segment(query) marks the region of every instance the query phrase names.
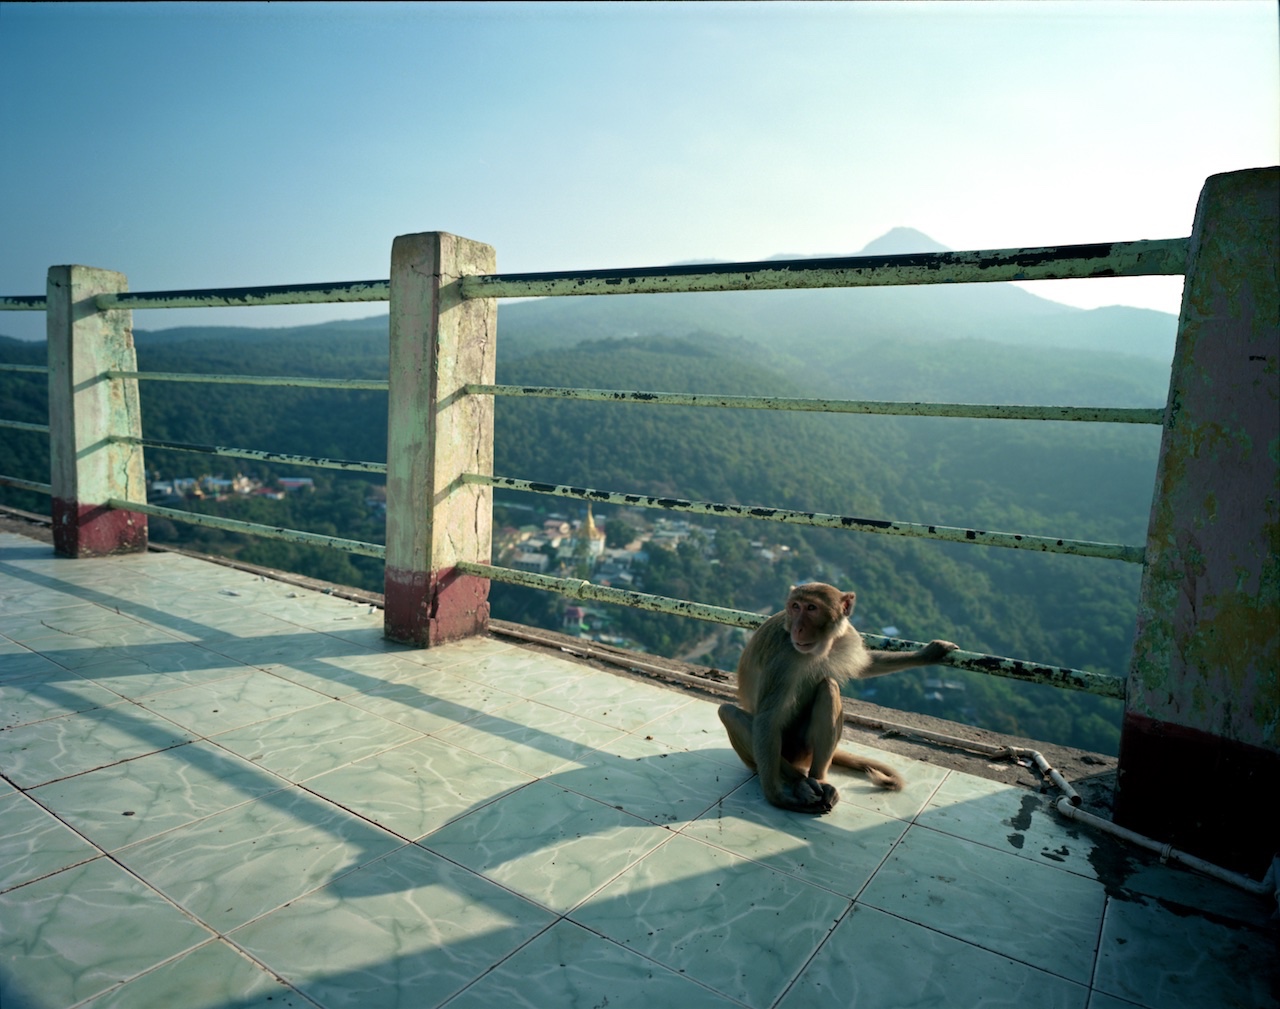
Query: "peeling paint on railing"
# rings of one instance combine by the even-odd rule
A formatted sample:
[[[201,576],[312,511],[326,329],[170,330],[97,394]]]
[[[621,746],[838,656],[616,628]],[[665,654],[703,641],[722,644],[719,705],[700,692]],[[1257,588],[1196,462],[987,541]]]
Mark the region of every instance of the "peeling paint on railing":
[[[1126,408],[922,403],[832,400],[804,398],[766,397],[554,387],[473,384],[465,387],[466,394],[702,407],[960,418],[1150,424],[1157,425],[1163,422],[1164,408]]]
[[[1141,563],[1145,552],[1142,546],[1106,543],[885,520],[868,519],[822,513],[753,506],[742,506],[631,494],[535,482],[522,479],[466,473],[463,482],[506,489],[622,505],[658,508],[688,513],[769,520],[792,524],[836,528],[1051,553],[1056,553]]]
[[[517,585],[552,591],[578,599],[589,599],[728,625],[752,629],[760,625],[766,618],[758,614],[634,591],[603,586],[579,579],[566,579],[477,563],[461,562],[455,566],[461,572]]]
[[[16,489],[24,490],[46,494],[52,494],[52,488],[51,484],[30,481],[20,478],[0,475],[0,485],[12,487]]]
[[[49,426],[24,422],[0,419],[0,427],[8,428],[47,434],[49,433]]]
[[[936,284],[1173,275],[1184,275],[1189,239],[1174,239],[1038,248],[793,260],[781,260],[681,266],[468,276],[460,280],[463,298],[490,298],[730,291]]]
[[[463,562],[455,566],[459,571],[497,581],[555,592],[578,600],[590,600],[621,605],[753,630],[767,619],[765,615],[599,585],[580,579],[566,579],[483,564]],[[956,650],[938,664],[982,673],[1096,694],[1101,696],[1123,698],[1125,681],[1115,676],[967,651]],[[923,643],[865,633],[864,639],[870,648],[891,651],[910,651],[923,647]]]
[[[249,459],[264,462],[284,463],[352,472],[386,473],[386,463],[345,460],[271,452],[260,450],[223,446],[203,445],[124,436],[109,438],[113,442],[141,445],[146,448],[191,452],[225,457]]]
[[[289,376],[225,375],[190,373],[118,371],[106,371],[104,376],[114,379],[152,380],[195,383],[232,384],[310,388],[380,391],[388,390],[388,381],[384,379],[347,379]]]
[[[46,295],[32,295],[30,296],[0,296],[0,311],[46,311]]]
[[[385,549],[382,545],[232,519],[222,517],[112,498],[105,503],[112,508],[136,512],[180,522],[235,532],[245,533],[307,545],[326,547],[350,553],[382,559],[385,555]]]
[[[1036,248],[767,261],[516,274],[470,275],[459,280],[463,298],[490,298],[828,288],[1177,275],[1185,274],[1189,238]],[[389,279],[293,285],[100,294],[93,302],[98,310],[222,307],[389,301]],[[45,296],[0,296],[0,310],[45,311]]]
[[[361,281],[234,288],[200,289],[159,292],[127,292],[99,295],[94,302],[97,310],[228,307],[388,301],[390,296],[389,280],[367,280]]]

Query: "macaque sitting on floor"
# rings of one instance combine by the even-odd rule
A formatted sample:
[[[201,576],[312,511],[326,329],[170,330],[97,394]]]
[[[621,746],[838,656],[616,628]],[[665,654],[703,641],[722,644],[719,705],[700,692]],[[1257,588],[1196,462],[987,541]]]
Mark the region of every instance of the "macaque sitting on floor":
[[[718,714],[739,757],[758,773],[766,799],[777,807],[820,814],[832,810],[840,795],[825,779],[832,763],[863,772],[883,788],[897,790],[905,785],[900,775],[886,764],[838,750],[843,724],[841,685],[848,680],[876,676],[939,662],[958,646],[938,639],[911,653],[871,651],[848,619],[857,597],[820,582],[792,587],[783,610],[761,625],[747,644],[737,666],[738,704],[723,704]]]

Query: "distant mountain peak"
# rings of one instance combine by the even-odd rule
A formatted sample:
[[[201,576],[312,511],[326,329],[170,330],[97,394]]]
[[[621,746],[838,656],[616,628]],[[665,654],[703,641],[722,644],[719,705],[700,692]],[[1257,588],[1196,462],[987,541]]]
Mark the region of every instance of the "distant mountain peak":
[[[907,227],[895,227],[863,248],[858,255],[896,255],[916,253],[928,253],[952,251],[918,230]]]

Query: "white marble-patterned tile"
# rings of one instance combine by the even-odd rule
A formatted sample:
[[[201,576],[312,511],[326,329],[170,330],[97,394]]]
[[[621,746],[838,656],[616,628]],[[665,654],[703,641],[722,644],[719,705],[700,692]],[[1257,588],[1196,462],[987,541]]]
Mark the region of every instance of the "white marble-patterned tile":
[[[223,940],[214,940],[110,990],[86,1003],[78,1009],[232,1009],[315,1009],[315,1004],[282,982]]]
[[[263,664],[263,668],[279,676],[336,698],[350,698],[356,695],[373,692],[394,684],[427,679],[436,673],[394,651],[352,649],[345,653],[314,657],[292,656],[276,664]]]
[[[238,642],[247,642],[265,638],[276,638],[284,640],[300,639],[309,634],[308,629],[273,615],[244,607],[231,610],[220,611],[215,622],[209,625],[212,632],[205,639],[208,647],[227,648]]]
[[[0,575],[0,613],[6,627],[19,627],[24,625],[20,618],[27,615],[34,615],[37,621],[42,614],[67,606],[74,606],[81,602],[73,593],[45,586],[26,578],[7,577]],[[4,560],[0,560],[0,571],[3,571]]]
[[[934,765],[845,739],[841,744],[841,748],[851,753],[883,762],[896,769],[905,780],[906,786],[900,791],[891,791],[876,786],[863,774],[839,767],[833,767],[831,780],[839,790],[841,803],[853,803],[874,811],[909,822],[922,810],[941,784],[952,772]]]
[[[12,791],[0,796],[0,870],[0,892],[100,856],[101,852],[48,812],[20,792]]]
[[[859,897],[860,902],[1081,983],[1088,983],[1092,971],[1105,896],[1102,885],[1060,869],[914,825]]]
[[[276,716],[328,702],[328,698],[314,691],[253,668],[245,673],[213,681],[149,696],[140,702],[145,707],[201,735],[207,736]]]
[[[48,637],[59,634],[82,635],[88,630],[117,622],[124,618],[101,606],[64,596],[60,604],[39,610],[31,610],[24,614],[6,614],[5,627],[7,636],[19,642]]]
[[[294,625],[291,630],[279,633],[245,634],[238,629],[234,636],[207,639],[203,642],[206,647],[230,658],[261,668],[277,664],[289,665],[305,660],[323,660],[363,653],[361,646]]]
[[[123,697],[136,701],[172,690],[247,674],[250,667],[191,643],[176,643],[114,650],[110,658],[81,669],[79,674]]]
[[[412,841],[534,779],[531,775],[501,765],[432,737],[424,737],[307,780],[306,788]]]
[[[110,852],[286,787],[289,783],[208,742],[198,741],[47,784],[31,791],[32,796],[100,847]]]
[[[344,696],[346,702],[425,733],[435,732],[507,706],[518,700],[517,696],[488,685],[437,669],[426,670],[420,667],[417,676]]]
[[[3,639],[8,644],[0,646],[0,686],[37,679],[67,677],[69,671],[40,654],[16,643]]]
[[[60,677],[0,683],[0,729],[12,727],[119,703],[119,695],[82,677],[64,671]]]
[[[573,681],[594,673],[590,668],[538,652],[519,648],[512,648],[495,652],[482,652],[478,658],[469,658],[450,669],[454,674],[485,683],[525,698],[533,698],[546,691],[556,691],[557,695]]]
[[[780,997],[849,907],[850,900],[691,838],[677,836],[640,861],[570,914],[572,920],[755,1009],[769,1007]]]
[[[726,733],[717,713],[718,703],[700,698],[691,698],[682,706],[656,716],[634,731],[636,736],[655,740],[672,749],[690,750],[733,767],[743,767],[741,760],[728,742]]]
[[[1151,1007],[1143,1006],[1125,999],[1117,998],[1094,989],[1091,993],[1086,1009],[1151,1009]]]
[[[415,730],[340,701],[329,701],[318,705],[267,719],[211,736],[212,741],[294,782],[299,782],[417,738],[422,734]]]
[[[847,1009],[852,1006],[908,1006],[914,1009],[952,1009],[964,1006],[980,1006],[984,1009],[1084,1009],[1089,988],[863,905],[855,905],[779,1004],[778,1009]]]
[[[477,715],[465,722],[436,731],[437,737],[512,768],[537,776],[550,773],[567,766],[579,766],[594,759],[596,750],[623,734],[618,728],[530,700],[520,700],[504,708]]]
[[[1274,923],[1263,929],[1188,913],[1179,905],[1151,898],[1108,899],[1094,984],[1097,989],[1153,1009],[1201,1009],[1208,1006],[1229,1006],[1244,1009],[1274,1009],[1280,970],[1277,966]]]
[[[952,772],[917,818],[919,824],[1037,861],[1052,863],[1090,878],[1098,878],[1092,854],[1098,840],[1079,825],[1063,819],[1052,809],[1059,793],[1044,794],[967,774]]]
[[[750,781],[680,831],[683,835],[695,837],[851,898],[857,895],[907,829],[907,823],[848,802],[839,802],[830,813],[818,816],[782,810],[766,802],[755,778]]]
[[[491,1009],[496,1005],[511,1009],[547,1009],[551,1007],[608,1007],[612,1009],[652,1009],[663,1005],[686,1009],[734,1009],[740,1005],[674,971],[607,940],[567,920],[561,920],[446,1004],[445,1009]]]
[[[66,669],[76,670],[95,663],[104,661],[112,657],[112,651],[94,639],[84,636],[52,632],[47,636],[27,639],[23,642],[27,647]]]
[[[404,842],[341,809],[297,788],[269,794],[256,802],[239,806],[115,852],[116,859],[151,885],[220,932],[239,926],[395,849]]]
[[[567,911],[673,835],[643,819],[540,780],[469,814],[422,838],[420,844],[555,911]]]
[[[0,974],[0,1006],[63,1007],[74,1005],[212,938],[211,934],[109,859],[99,858],[0,895],[0,960],[6,967]]]
[[[121,703],[83,713],[63,716],[0,731],[0,772],[23,788],[30,788],[62,778],[169,748],[191,740],[194,735],[166,719],[129,702]]]
[[[580,757],[582,766],[560,771],[552,778],[556,783],[660,824],[671,825],[694,820],[753,775],[745,766],[733,767],[691,751],[670,749],[657,742],[633,734],[620,737]]]
[[[327,1009],[434,1009],[556,920],[553,914],[494,884],[419,847],[409,845],[232,933],[230,938],[274,972]]]
[[[688,697],[677,691],[609,672],[588,672],[588,675],[573,677],[544,699],[545,703],[630,732],[661,715],[675,711],[688,703]]]

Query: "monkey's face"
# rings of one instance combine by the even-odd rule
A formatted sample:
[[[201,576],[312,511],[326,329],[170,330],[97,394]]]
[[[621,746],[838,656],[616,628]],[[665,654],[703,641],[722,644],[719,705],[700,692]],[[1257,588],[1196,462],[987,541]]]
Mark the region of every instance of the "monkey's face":
[[[786,601],[786,623],[792,646],[797,652],[820,659],[829,652],[832,642],[844,632],[845,620],[852,608],[854,597],[852,593],[843,594],[826,585],[807,585],[794,588]]]

